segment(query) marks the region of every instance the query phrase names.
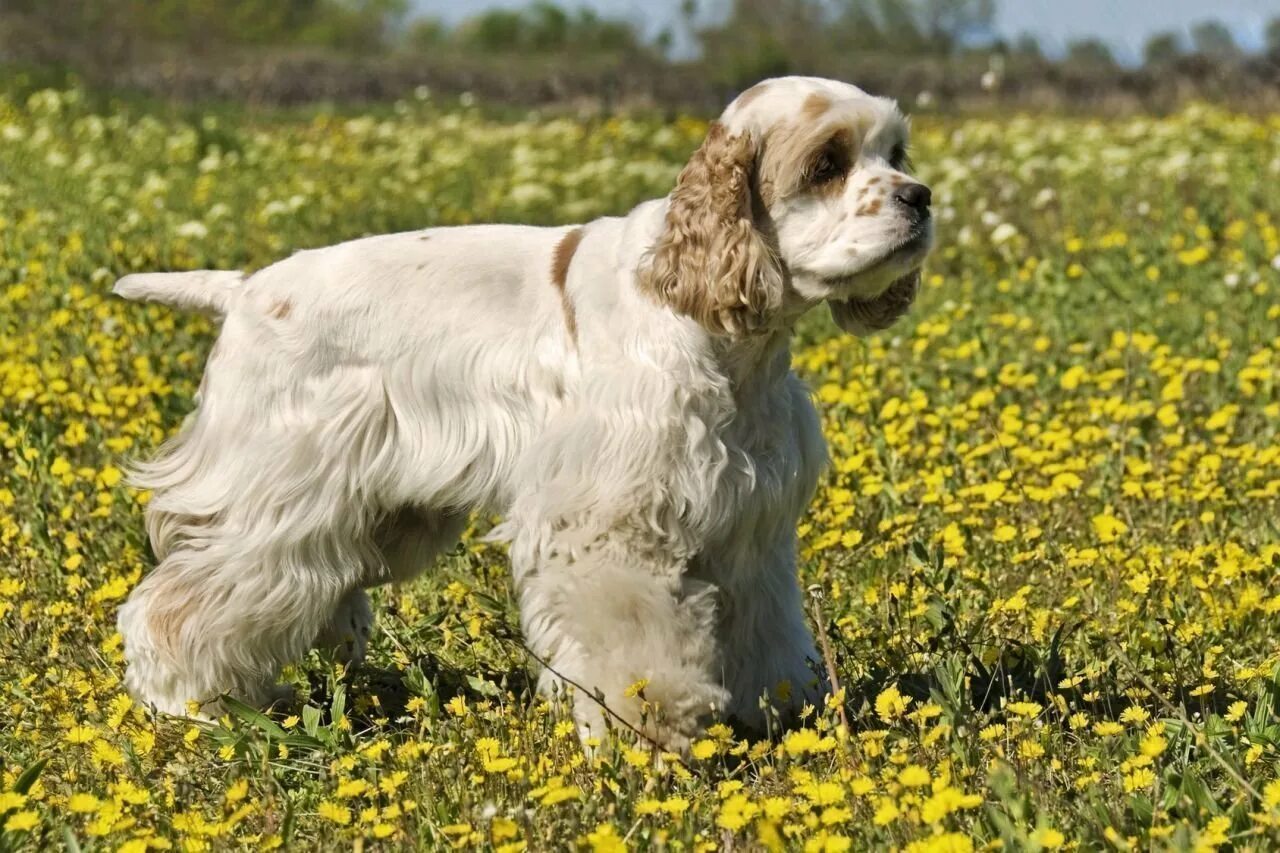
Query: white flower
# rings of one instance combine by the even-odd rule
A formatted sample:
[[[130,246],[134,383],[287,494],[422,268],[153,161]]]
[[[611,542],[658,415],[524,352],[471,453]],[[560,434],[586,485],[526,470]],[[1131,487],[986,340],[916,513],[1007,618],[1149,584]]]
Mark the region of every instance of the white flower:
[[[510,200],[520,206],[531,206],[541,204],[549,204],[555,200],[555,196],[549,188],[542,184],[524,183],[512,188],[509,192]]]
[[[1000,245],[1005,243],[1014,238],[1019,232],[1015,226],[1007,222],[1003,222],[994,229],[991,234],[991,242],[996,245]]]
[[[208,235],[208,229],[206,225],[200,221],[192,220],[177,226],[174,233],[178,236],[186,238],[202,238]]]

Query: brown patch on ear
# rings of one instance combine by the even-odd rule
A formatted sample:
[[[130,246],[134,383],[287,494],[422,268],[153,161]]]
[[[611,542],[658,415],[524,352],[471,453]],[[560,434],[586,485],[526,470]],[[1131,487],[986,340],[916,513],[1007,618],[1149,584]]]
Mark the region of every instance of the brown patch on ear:
[[[734,103],[737,109],[741,109],[746,107],[750,103],[762,95],[769,89],[771,84],[766,81],[755,84],[743,92],[735,99]]]
[[[568,232],[557,244],[553,252],[551,274],[551,281],[560,294],[566,327],[570,338],[576,348],[578,338],[577,333],[576,312],[566,289],[567,277],[570,265],[582,238],[584,229],[579,227]]]
[[[763,326],[780,306],[783,289],[783,272],[777,257],[756,226],[752,210],[751,176],[755,166],[756,144],[748,134],[730,135],[724,124],[713,122],[703,143],[683,169],[669,197],[664,229],[638,271],[638,288],[653,299],[693,319],[713,333],[743,336]]]
[[[817,93],[811,93],[805,100],[802,105],[801,112],[802,118],[809,121],[815,121],[827,112],[830,108],[832,103],[830,98],[824,95]]]
[[[287,318],[292,310],[293,306],[290,300],[286,299],[282,299],[274,302],[270,313],[272,317],[278,320],[283,320]]]

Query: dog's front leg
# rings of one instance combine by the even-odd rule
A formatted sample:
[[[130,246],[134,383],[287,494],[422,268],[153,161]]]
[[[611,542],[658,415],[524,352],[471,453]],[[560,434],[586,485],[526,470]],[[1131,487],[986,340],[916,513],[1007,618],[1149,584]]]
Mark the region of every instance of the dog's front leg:
[[[812,633],[805,618],[803,593],[798,584],[795,558],[796,546],[794,535],[789,529],[761,554],[741,555],[742,566],[719,565],[712,574],[726,573],[725,596],[720,632],[724,658],[724,679],[732,697],[727,714],[759,735],[768,730],[767,715],[776,712],[784,725],[792,723],[806,703],[820,707],[827,691]]]
[[[532,530],[517,534],[512,552],[521,605],[522,623],[529,647],[545,663],[539,686],[546,693],[572,686],[574,714],[584,741],[603,735],[606,726],[633,730],[662,749],[684,751],[710,717],[722,711],[729,696],[719,680],[715,588],[688,578],[683,564],[665,556],[662,547],[644,545],[645,537],[634,530],[617,530],[583,540],[581,530],[563,529],[538,537]]]

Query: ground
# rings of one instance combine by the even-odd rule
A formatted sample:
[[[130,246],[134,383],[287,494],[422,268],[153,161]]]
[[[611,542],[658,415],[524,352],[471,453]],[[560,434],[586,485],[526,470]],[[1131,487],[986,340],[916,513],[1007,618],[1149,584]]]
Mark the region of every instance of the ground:
[[[73,90],[0,97],[0,849],[295,848],[693,848],[913,849],[1273,849],[1280,840],[1280,577],[1280,440],[1280,249],[1274,187],[1280,178],[1280,120],[1196,107],[1166,118],[916,118],[913,161],[933,190],[940,242],[915,310],[893,330],[864,341],[838,336],[823,316],[799,329],[794,361],[819,400],[834,462],[802,527],[802,581],[843,693],[791,732],[749,743],[716,726],[683,761],[608,739],[587,756],[559,710],[528,694],[532,663],[519,643],[504,554],[474,534],[417,583],[377,593],[380,620],[368,668],[352,674],[316,654],[291,671],[299,702],[270,717],[243,708],[213,728],[148,716],[123,693],[115,609],[151,563],[141,524],[146,495],[130,489],[121,471],[176,429],[190,405],[213,334],[207,319],[112,300],[109,285],[127,270],[261,266],[296,249],[368,233],[474,221],[578,222],[665,193],[706,127],[696,119],[495,117],[478,108],[413,99],[364,117],[316,109],[270,115],[113,103]]]

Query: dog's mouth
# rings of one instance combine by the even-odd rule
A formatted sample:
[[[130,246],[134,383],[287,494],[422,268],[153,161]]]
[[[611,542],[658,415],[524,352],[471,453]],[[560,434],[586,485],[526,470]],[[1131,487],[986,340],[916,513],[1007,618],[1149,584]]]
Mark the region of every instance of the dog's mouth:
[[[875,296],[850,296],[842,298],[866,301],[873,301],[886,292],[903,276],[919,268],[932,247],[933,237],[932,229],[927,221],[912,228],[904,238],[887,249],[877,259],[856,272],[845,275],[823,277],[823,284],[833,293],[847,293],[861,289],[865,291],[869,283],[888,280],[888,284]]]
[[[871,298],[828,299],[828,304],[834,320],[841,329],[852,334],[863,335],[887,329],[908,311],[918,291],[921,275],[920,268],[915,269],[894,281],[880,294]]]
[[[845,292],[870,278],[893,276],[886,287],[874,296],[828,297],[827,301],[834,320],[846,332],[863,335],[886,329],[906,313],[918,292],[923,261],[932,247],[932,230],[925,222],[913,229],[903,241],[892,247],[870,267],[855,276],[826,280],[834,293]]]

